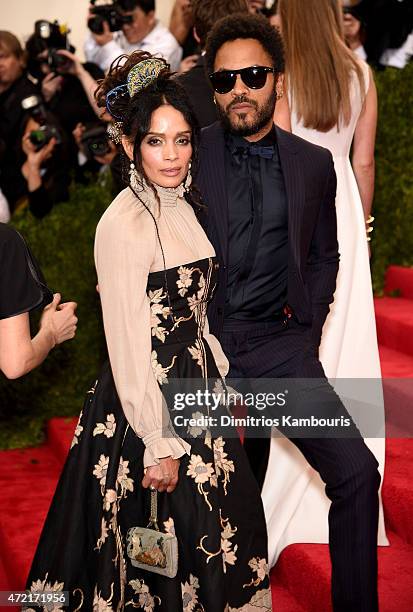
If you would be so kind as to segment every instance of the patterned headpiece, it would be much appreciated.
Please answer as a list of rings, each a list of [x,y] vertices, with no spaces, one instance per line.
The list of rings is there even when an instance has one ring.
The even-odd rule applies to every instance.
[[[131,98],[137,93],[141,91],[154,82],[162,71],[169,68],[169,66],[166,61],[159,58],[148,58],[139,62],[129,71],[126,83],[118,86],[109,91],[106,95],[106,109],[115,119],[121,119],[123,118],[113,112],[113,106],[118,97],[127,95]]]
[[[128,92],[131,98],[138,92],[154,82],[158,77],[162,70],[165,70],[168,66],[164,60],[156,58],[149,58],[143,60],[134,66],[130,71],[127,78],[127,82]]]

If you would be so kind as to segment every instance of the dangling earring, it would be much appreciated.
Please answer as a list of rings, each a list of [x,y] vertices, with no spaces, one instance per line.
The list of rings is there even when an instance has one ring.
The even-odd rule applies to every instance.
[[[129,179],[130,185],[133,191],[139,191],[140,187],[139,175],[133,162],[131,162],[130,165],[129,175]]]
[[[184,189],[186,192],[189,191],[190,186],[192,182],[191,167],[191,161],[190,161],[188,166],[188,170],[184,184]]]
[[[214,104],[216,107],[217,103],[215,96],[214,95],[213,99]]]

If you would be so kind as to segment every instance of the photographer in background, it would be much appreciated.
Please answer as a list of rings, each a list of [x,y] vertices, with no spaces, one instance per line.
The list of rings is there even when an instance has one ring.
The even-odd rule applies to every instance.
[[[21,104],[23,99],[34,94],[39,94],[38,89],[27,77],[26,65],[24,53],[19,41],[12,33],[5,31],[0,31],[0,187],[13,212],[17,202],[25,193],[25,187],[20,175],[21,157],[20,141],[25,112]]]
[[[114,60],[124,53],[129,54],[137,50],[142,50],[162,57],[170,64],[172,72],[179,70],[180,63],[182,56],[182,50],[175,38],[155,17],[155,0],[118,0],[112,3],[106,2],[102,5],[95,0],[92,0],[89,11],[88,24],[90,35],[86,41],[84,50],[87,60],[98,64],[102,70],[107,71]]]
[[[33,96],[22,101],[29,114],[24,127],[21,142],[22,150],[26,158],[21,168],[21,174],[26,181],[29,209],[35,217],[41,218],[48,214],[55,204],[68,200],[70,179],[67,160],[67,140],[57,121],[50,112],[46,110],[39,97]]]
[[[103,77],[103,73],[98,66],[92,63],[81,64],[73,53],[74,49],[69,43],[67,33],[57,22],[51,23],[44,20],[38,20],[35,25],[35,32],[31,35],[26,44],[26,50],[28,58],[28,69],[31,75],[39,84],[48,108],[52,111],[65,133],[68,144],[68,160],[71,167],[76,168],[77,164],[77,148],[72,133],[78,122],[89,123],[97,120],[93,98],[94,91],[96,87],[96,80]]]
[[[199,57],[200,50],[199,45],[193,34],[194,21],[192,7],[192,0],[175,0],[170,17],[169,29],[183,49],[183,59],[180,65],[180,72],[183,73],[194,67]]]
[[[121,154],[120,142],[117,138],[113,139],[113,130],[111,131],[112,118],[106,113],[101,118],[106,123],[85,125],[79,123],[76,127],[73,133],[74,137],[79,149],[79,156],[81,159],[83,174],[110,171],[112,179],[112,194],[114,198],[121,191],[128,186],[129,182],[128,173],[124,173]]]

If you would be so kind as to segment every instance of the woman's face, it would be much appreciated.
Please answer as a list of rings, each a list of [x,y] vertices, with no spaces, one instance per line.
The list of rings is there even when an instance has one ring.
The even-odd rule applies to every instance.
[[[181,112],[170,105],[166,104],[153,111],[149,133],[142,140],[141,146],[142,166],[150,181],[162,187],[173,188],[181,184],[187,175],[192,154],[191,135],[191,129]]]

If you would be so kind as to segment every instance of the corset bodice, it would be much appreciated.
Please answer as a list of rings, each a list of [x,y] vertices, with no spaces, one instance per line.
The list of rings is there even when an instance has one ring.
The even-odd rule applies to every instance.
[[[202,259],[172,268],[150,273],[148,277],[147,292],[151,309],[151,319],[152,341],[153,347],[166,344],[180,342],[189,343],[203,334],[205,323],[207,305],[213,296],[218,276],[218,265],[216,257]]]

